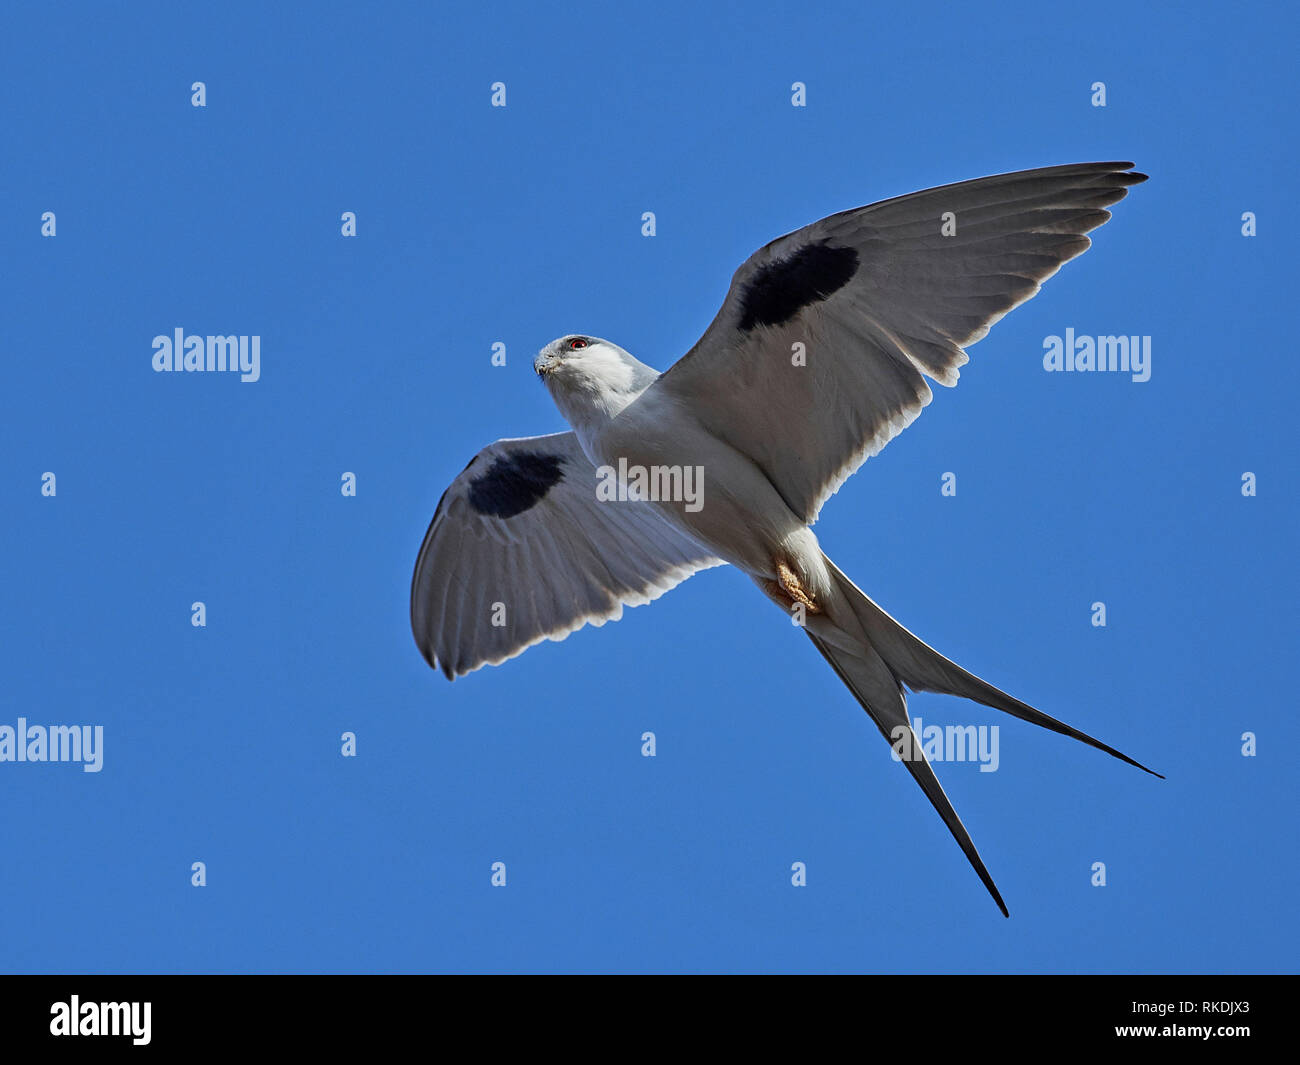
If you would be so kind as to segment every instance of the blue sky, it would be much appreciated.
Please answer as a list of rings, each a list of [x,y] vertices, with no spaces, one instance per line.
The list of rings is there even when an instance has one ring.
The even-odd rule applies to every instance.
[[[1293,326],[1296,24],[1281,8],[999,5],[997,13],[939,5],[728,8],[670,3],[634,16],[604,4],[556,13],[511,3],[459,14],[429,5],[265,10],[263,5],[6,8],[2,58],[6,387],[0,391],[4,674],[0,721],[103,726],[103,767],[0,762],[0,970],[44,972],[527,971],[1241,972],[1294,970],[1297,951],[1293,659],[1296,597]],[[1081,257],[975,346],[961,380],[829,502],[816,529],[827,554],[900,621],[975,673],[1167,774],[1161,782],[1084,746],[955,698],[915,694],[910,710],[927,723],[1000,725],[997,772],[964,761],[936,767],[1012,911],[1004,921],[926,801],[816,651],[734,570],[704,572],[654,604],[449,685],[423,663],[410,636],[406,602],[414,557],[441,491],[483,444],[565,427],[530,367],[535,350],[566,331],[607,336],[660,369],[684,353],[713,317],[736,265],[771,238],[837,210],[982,174],[1094,159],[1132,159],[1148,175]],[[261,380],[152,371],[152,338],[176,330],[261,337]],[[1043,340],[1065,332],[1151,336],[1152,378],[1044,373]],[[657,757],[640,757],[643,731],[656,732]]]

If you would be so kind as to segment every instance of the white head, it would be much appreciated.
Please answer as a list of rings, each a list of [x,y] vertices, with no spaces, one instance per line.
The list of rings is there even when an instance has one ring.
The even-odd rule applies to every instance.
[[[613,418],[656,380],[660,374],[611,342],[587,335],[570,334],[553,341],[541,350],[535,359],[534,366],[560,410],[574,427],[595,418]]]

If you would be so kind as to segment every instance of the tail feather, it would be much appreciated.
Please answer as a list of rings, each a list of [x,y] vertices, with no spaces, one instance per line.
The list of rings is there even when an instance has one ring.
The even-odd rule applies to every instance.
[[[926,796],[939,814],[1003,914],[1009,917],[1007,908],[971,837],[942,788],[913,731],[908,717],[905,694],[888,664],[868,646],[852,652],[831,645],[811,631],[806,630],[813,643],[867,712],[890,744],[895,745],[902,735],[899,730],[905,729],[908,741],[903,762]]]
[[[1162,776],[1110,746],[1014,698],[956,665],[920,640],[881,609],[829,560],[823,556],[827,570],[836,584],[831,601],[838,606],[847,604],[852,616],[841,613],[810,615],[805,630],[817,648],[893,746],[901,739],[911,743],[901,759],[944,822],[1005,917],[1009,913],[970,836],[944,792],[915,735],[908,716],[904,687],[965,697],[1088,744],[1153,775]]]
[[[1075,728],[1018,700],[960,667],[930,647],[890,616],[859,589],[830,559],[823,556],[826,565],[866,632],[869,642],[896,678],[914,691],[928,691],[964,697],[1087,744],[1157,777],[1165,777],[1114,748]]]

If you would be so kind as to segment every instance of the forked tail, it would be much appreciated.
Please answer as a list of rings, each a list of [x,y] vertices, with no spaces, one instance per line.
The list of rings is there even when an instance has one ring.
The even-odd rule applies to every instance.
[[[1106,744],[1014,698],[956,665],[912,634],[880,608],[827,558],[826,567],[867,635],[868,645],[847,647],[840,638],[828,639],[807,628],[809,637],[877,725],[887,741],[904,755],[902,760],[945,823],[1005,916],[1009,913],[970,836],[941,787],[912,730],[908,715],[904,687],[965,697],[1088,744],[1153,775],[1162,776]]]

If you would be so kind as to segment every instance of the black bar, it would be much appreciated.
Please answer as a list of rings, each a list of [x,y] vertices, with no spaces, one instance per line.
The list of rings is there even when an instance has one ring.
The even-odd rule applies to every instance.
[[[597,1030],[624,1032],[603,1042],[612,1057],[624,1056],[615,1048],[684,1039],[691,1025],[702,1024],[711,1037],[743,1041],[788,1036],[821,1057],[828,1037],[842,1031],[866,1040],[885,1033],[935,1049],[1105,1049],[1131,1043],[1145,1054],[1155,1042],[1182,1052],[1198,1044],[1225,1051],[1229,1044],[1282,1048],[1295,1044],[1295,976],[871,976],[839,978],[841,988],[816,977],[768,979],[732,977],[728,989],[698,987],[699,979],[619,981],[553,977],[545,989],[528,977],[449,980],[438,976],[93,976],[0,976],[0,1027],[6,1059],[16,1062],[55,1050],[96,1053],[108,1048],[142,1054],[270,1048],[319,1049],[334,1056],[350,1051],[401,1050],[413,1042],[431,1052],[452,1049],[448,1039],[467,1036],[484,1054],[520,1038],[535,1050],[598,1045]],[[78,1033],[104,1023],[137,1021],[125,1035],[52,1034],[72,1020],[73,995],[78,1007]],[[149,1003],[147,1041],[143,1033],[144,1003]]]

